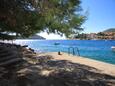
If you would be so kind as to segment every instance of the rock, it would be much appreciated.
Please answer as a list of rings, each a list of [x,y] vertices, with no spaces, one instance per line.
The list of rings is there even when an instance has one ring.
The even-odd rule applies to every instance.
[[[15,46],[17,45],[5,44],[0,44],[0,67],[5,66],[9,66],[10,65],[14,66],[19,63],[19,62],[23,61],[22,56],[17,47]],[[11,65],[14,64],[15,64],[15,65]]]

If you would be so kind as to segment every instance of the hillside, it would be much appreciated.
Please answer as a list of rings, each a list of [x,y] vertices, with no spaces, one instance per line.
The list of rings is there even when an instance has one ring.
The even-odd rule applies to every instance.
[[[112,28],[108,29],[102,32],[115,32],[115,28]]]
[[[16,39],[36,39],[43,40],[47,39],[43,37],[38,35],[34,35],[32,36],[28,37],[30,38],[25,38],[19,37]]]
[[[43,37],[38,35],[34,35],[28,38],[29,39],[46,39]]]

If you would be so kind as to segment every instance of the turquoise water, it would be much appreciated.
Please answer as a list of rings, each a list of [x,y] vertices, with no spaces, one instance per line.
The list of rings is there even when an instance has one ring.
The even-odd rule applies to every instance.
[[[59,51],[68,52],[68,48],[70,47],[74,47],[76,50],[76,47],[78,47],[80,55],[81,56],[88,58],[89,58],[102,61],[105,62],[113,64],[115,64],[115,51],[113,51],[111,50],[111,46],[115,46],[115,40],[16,40],[15,43],[25,45],[27,45],[32,48],[36,50],[36,51],[49,52],[54,52]],[[53,45],[56,43],[61,43],[58,45]],[[75,51],[75,55],[78,55],[77,51]]]

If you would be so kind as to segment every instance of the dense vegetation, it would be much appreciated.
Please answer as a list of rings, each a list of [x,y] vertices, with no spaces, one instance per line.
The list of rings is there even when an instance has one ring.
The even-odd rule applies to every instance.
[[[0,39],[13,39],[20,36],[23,37],[28,37],[36,33],[38,33],[42,31],[46,31],[48,33],[56,33],[61,35],[65,34],[67,36],[73,33],[77,33],[80,30],[82,30],[81,26],[84,21],[85,21],[86,18],[87,17],[81,14],[80,15],[80,11],[82,11],[81,7],[80,6],[80,0],[9,0],[0,0]]]
[[[115,28],[111,28],[104,31],[105,32],[115,32]]]
[[[84,39],[88,39],[87,36],[87,34],[83,33],[79,34],[74,35],[73,39],[82,39],[80,40]]]

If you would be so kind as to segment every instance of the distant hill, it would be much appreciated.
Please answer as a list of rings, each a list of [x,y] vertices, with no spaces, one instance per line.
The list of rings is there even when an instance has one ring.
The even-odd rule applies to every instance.
[[[102,32],[115,32],[115,28],[112,28],[108,29]]]
[[[29,39],[46,39],[43,37],[38,35],[34,35],[28,38]]]
[[[43,40],[47,39],[43,37],[38,35],[34,35],[32,36],[28,37],[30,38],[25,38],[19,37],[16,39],[36,39]]]

